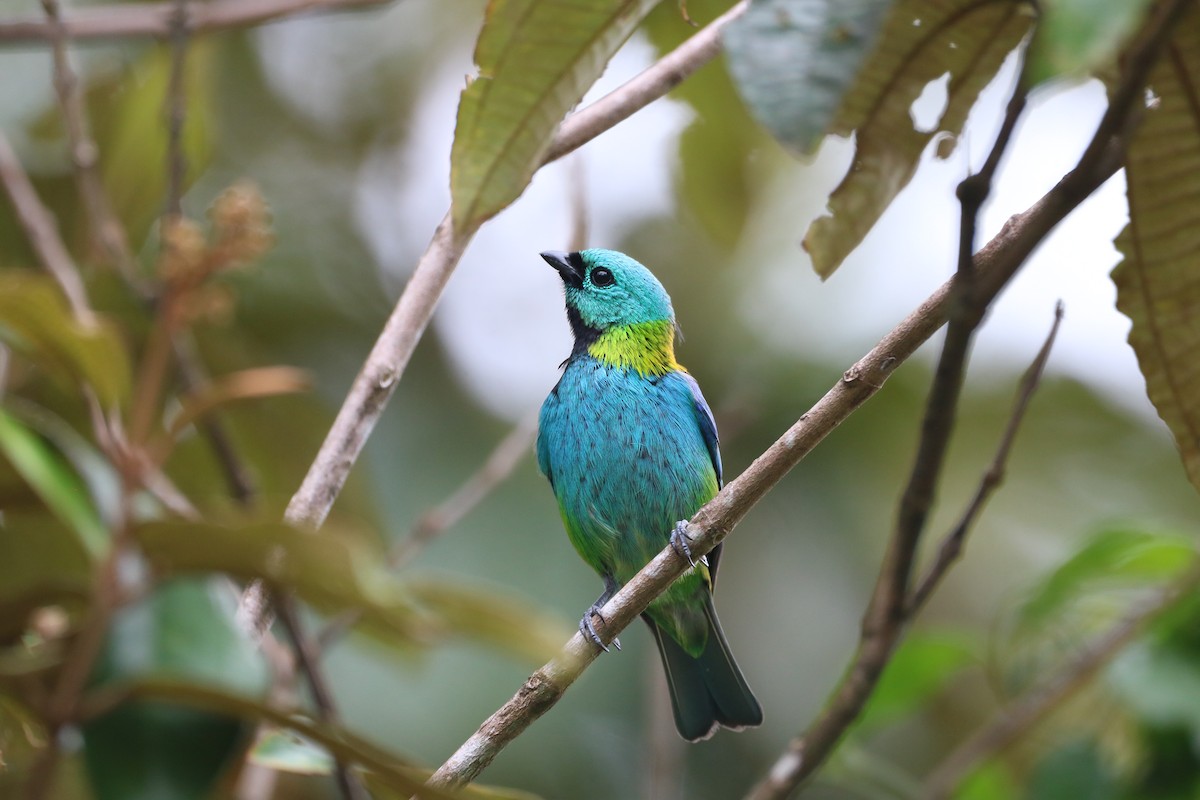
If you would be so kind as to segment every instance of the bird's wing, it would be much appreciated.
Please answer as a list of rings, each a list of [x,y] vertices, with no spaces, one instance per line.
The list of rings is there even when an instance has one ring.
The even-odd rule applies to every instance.
[[[723,475],[717,430],[712,412],[704,397],[696,380],[689,373],[680,373],[691,393],[696,419],[711,460],[717,480],[718,487],[723,487]],[[709,568],[709,578],[710,588],[714,587],[723,545],[718,543],[706,556]]]
[[[551,471],[548,436],[546,434],[546,407],[550,401],[550,397],[539,413],[539,429],[536,444],[536,452],[539,471],[546,477],[550,484],[552,489],[554,488],[554,479]]]
[[[705,399],[696,380],[690,374],[680,373],[682,377],[690,390],[699,427],[714,469],[719,487],[723,486],[722,467],[717,430],[714,418],[710,408]]]

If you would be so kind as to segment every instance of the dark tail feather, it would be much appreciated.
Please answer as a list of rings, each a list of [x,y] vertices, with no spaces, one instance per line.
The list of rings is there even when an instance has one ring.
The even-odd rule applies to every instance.
[[[763,717],[762,709],[733,658],[709,596],[706,601],[705,611],[709,626],[708,643],[699,658],[692,657],[677,643],[662,632],[648,616],[642,615],[650,627],[661,655],[671,696],[677,730],[684,739],[691,741],[706,739],[720,726],[737,730],[761,724]]]

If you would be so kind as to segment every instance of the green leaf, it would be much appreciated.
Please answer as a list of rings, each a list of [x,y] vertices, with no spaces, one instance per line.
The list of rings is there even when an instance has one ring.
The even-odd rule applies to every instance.
[[[1149,5],[1148,0],[1043,0],[1040,17],[1027,59],[1026,70],[1030,81],[1036,84],[1058,76],[1082,77],[1098,68],[1112,63],[1120,49],[1137,29]]]
[[[97,686],[147,677],[185,679],[252,696],[261,695],[268,683],[268,671],[260,653],[233,623],[234,599],[229,587],[219,579],[173,581],[158,588],[149,598],[116,614],[91,681]],[[206,710],[182,709],[156,701],[144,700],[124,703],[84,725],[85,762],[97,800],[200,800],[208,796],[252,730],[238,717]]]
[[[1194,322],[1200,315],[1200,282],[1195,280],[1195,268],[1200,256],[1200,138],[1195,132],[1200,124],[1200,111],[1195,102],[1196,76],[1200,75],[1200,18],[1194,9],[1176,29],[1168,57],[1162,58],[1150,78],[1149,88],[1156,99],[1147,110],[1128,147],[1125,160],[1129,223],[1114,242],[1124,258],[1112,274],[1117,290],[1117,306],[1132,322],[1129,338],[1146,381],[1148,395],[1174,437],[1191,484],[1200,490],[1200,359],[1200,327]]]
[[[0,272],[0,339],[36,359],[38,364],[52,371],[78,379],[93,389],[102,403],[111,407],[128,395],[131,372],[127,354],[115,329],[100,320],[93,325],[83,325],[75,319],[56,285],[50,278],[29,271],[9,270]]]
[[[528,184],[546,152],[558,123],[599,77],[611,57],[658,0],[494,0],[488,4],[474,57],[480,72],[461,95],[451,159],[452,214],[456,231],[471,231],[516,199]]]
[[[1196,554],[1190,542],[1182,538],[1131,530],[1116,529],[1102,532],[1088,540],[1077,552],[1043,579],[1022,605],[1017,618],[1018,625],[1029,628],[1038,626],[1089,591],[1094,591],[1098,585],[1109,586],[1147,585],[1164,582],[1181,572],[1195,560]]]
[[[938,157],[947,158],[980,91],[990,82],[1008,54],[1020,41],[1030,26],[1030,13],[1025,3],[976,0],[949,0],[935,4],[922,0],[900,0],[886,20],[875,49],[859,73],[829,129],[832,134],[855,137],[855,156],[848,173],[829,198],[830,214],[814,220],[803,240],[817,274],[826,279],[864,238],[896,196],[908,184],[927,145],[939,135]],[[947,105],[938,123],[928,131],[916,130],[909,110],[929,82],[949,74]]]
[[[557,654],[574,630],[556,615],[548,615],[532,605],[501,591],[470,586],[446,577],[435,579],[429,578],[406,581],[405,586],[417,602],[434,614],[443,628],[450,632],[476,639],[499,648],[510,650],[536,664],[544,663]]]
[[[358,540],[325,529],[320,535],[295,529],[282,523],[253,524],[237,527],[185,522],[153,522],[135,527],[134,534],[155,569],[165,574],[222,572],[247,580],[259,578],[294,591],[316,607],[325,611],[362,610],[364,623],[404,642],[427,641],[434,631],[434,621],[413,603],[401,586],[380,565],[384,563],[383,554]]]
[[[84,548],[95,558],[107,550],[109,539],[107,530],[89,501],[87,492],[79,478],[60,454],[0,406],[0,453],[24,479],[54,514],[75,532]]]
[[[305,775],[328,775],[333,772],[335,761],[328,751],[302,736],[291,731],[279,730],[272,730],[261,736],[250,752],[249,759],[252,763],[282,772]]]
[[[754,116],[784,145],[804,155],[815,152],[862,63],[874,43],[892,0],[842,0],[833,4],[825,0],[754,0],[746,12],[724,29],[723,38],[730,71]]]
[[[888,664],[855,729],[859,733],[877,729],[916,713],[932,698],[945,689],[946,685],[966,666],[976,661],[976,648],[971,638],[961,634],[941,633],[915,633],[908,636]]]

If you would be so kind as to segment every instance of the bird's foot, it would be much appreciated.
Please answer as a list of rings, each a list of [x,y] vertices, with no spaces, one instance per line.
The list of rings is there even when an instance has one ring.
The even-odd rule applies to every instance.
[[[579,625],[579,629],[586,637],[590,639],[605,652],[610,652],[609,646],[605,645],[595,628],[592,618],[593,616],[608,624],[601,612],[602,605],[598,603],[592,605],[582,617]],[[621,645],[619,639],[614,637],[611,642],[612,646],[621,651]]]
[[[677,522],[670,536],[670,544],[675,551],[686,559],[692,568],[696,567],[697,563],[692,554],[689,544],[691,537],[688,532],[688,521],[682,520]]]

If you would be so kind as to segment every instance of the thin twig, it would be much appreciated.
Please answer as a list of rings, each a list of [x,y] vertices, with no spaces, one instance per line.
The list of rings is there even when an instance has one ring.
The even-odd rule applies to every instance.
[[[394,0],[211,0],[188,0],[189,27],[195,33],[206,33],[219,30],[254,26],[285,18],[312,13],[350,10],[387,4]],[[73,40],[145,37],[168,39],[172,36],[175,0],[166,0],[155,3],[93,6],[75,11],[62,19],[66,37]],[[42,18],[27,16],[0,21],[0,44],[25,44],[52,41],[55,35],[53,26]]]
[[[187,166],[182,142],[186,116],[186,62],[189,38],[188,0],[173,0],[174,6],[171,21],[171,63],[164,108],[167,121],[167,151],[166,160],[167,192],[165,216],[169,218],[179,218],[182,214],[181,201]]]
[[[949,568],[960,555],[967,535],[991,495],[1003,481],[1008,457],[1025,413],[1042,376],[1063,317],[1063,306],[1061,301],[1056,305],[1054,320],[1050,331],[1039,352],[1023,376],[1017,394],[1013,409],[992,462],[982,479],[970,504],[954,527],[942,541],[936,559],[911,593],[905,611],[906,617],[910,619],[920,611]]]
[[[59,235],[56,221],[51,213],[42,203],[28,176],[4,134],[0,131],[0,180],[22,227],[40,263],[58,284],[76,318],[90,325],[94,320],[79,271]]]
[[[690,519],[688,530],[694,556],[704,554],[725,538],[750,509],[826,436],[881,388],[889,376],[946,322],[954,279],[943,285],[846,372],[820,400],[734,480],[729,483]],[[577,633],[554,659],[533,673],[517,693],[486,721],[433,775],[430,782],[439,787],[460,786],[475,779],[500,751],[557,702],[597,654],[595,645]],[[975,276],[980,293],[994,293],[1010,279],[1050,231],[1120,167],[1120,152],[1111,149],[1092,175],[1073,171],[1029,209],[1010,218],[1000,232],[975,255]],[[689,566],[669,545],[632,579],[601,609],[599,629],[604,639],[617,635]]]
[[[272,600],[280,621],[292,644],[296,657],[296,662],[311,691],[318,718],[321,722],[334,727],[340,727],[340,721],[332,692],[320,664],[315,644],[304,632],[294,598],[288,592],[278,591],[273,593]],[[340,757],[335,756],[335,777],[342,795],[347,800],[369,800],[369,796],[359,778]]]
[[[54,66],[54,84],[67,134],[70,154],[80,194],[87,215],[91,236],[107,257],[127,279],[134,280],[136,265],[129,247],[125,231],[115,213],[98,169],[99,153],[91,133],[84,105],[84,95],[79,79],[71,67],[67,50],[67,34],[58,0],[41,0],[50,27]]]
[[[208,442],[224,477],[231,497],[240,506],[248,509],[253,505],[257,492],[256,483],[249,469],[237,452],[224,418],[217,414],[207,414],[196,423]],[[202,365],[189,332],[181,331],[175,335],[173,342],[175,360],[178,367],[180,387],[184,395],[198,393],[211,382]]]
[[[949,797],[964,779],[978,766],[1002,752],[1022,737],[1093,679],[1098,671],[1130,643],[1148,624],[1182,597],[1193,592],[1200,581],[1200,571],[1193,567],[1182,579],[1142,604],[1108,631],[1083,648],[1079,654],[1048,680],[1027,692],[996,715],[993,721],[966,740],[932,771],[926,781],[921,796],[927,800],[942,800]]]

